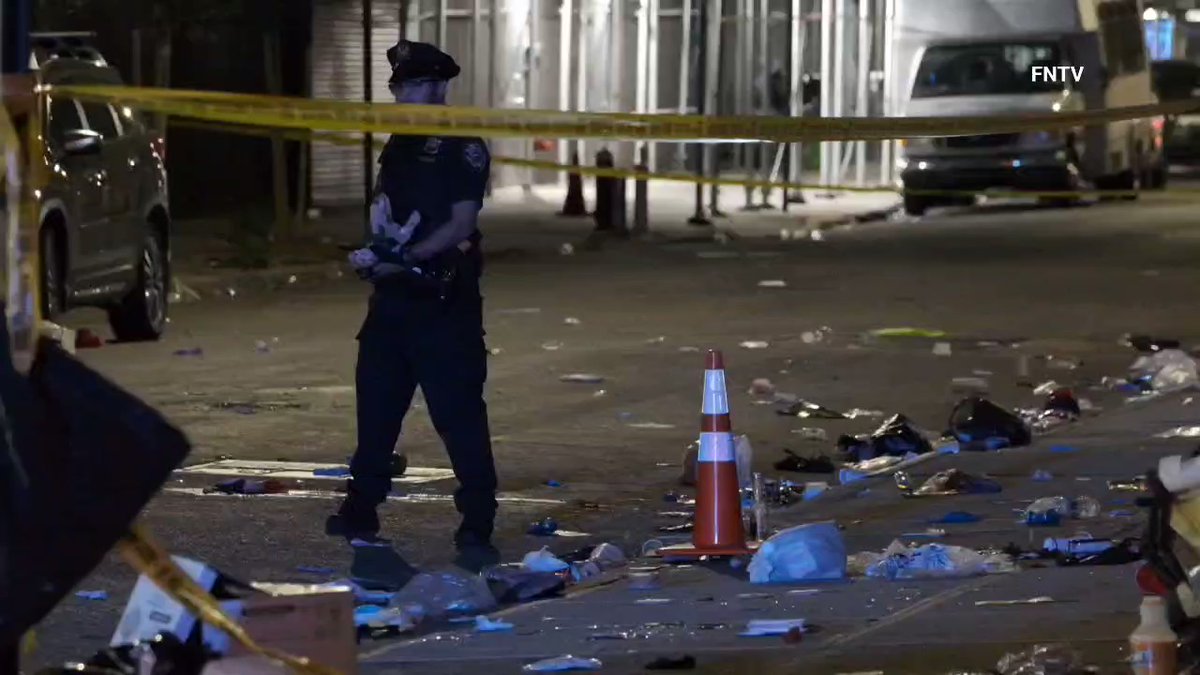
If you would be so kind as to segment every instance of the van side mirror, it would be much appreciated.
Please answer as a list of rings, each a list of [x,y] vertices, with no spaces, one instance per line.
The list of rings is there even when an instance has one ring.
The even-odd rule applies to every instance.
[[[91,130],[81,129],[66,132],[62,143],[63,151],[70,156],[92,155],[100,152],[103,142],[102,134]]]

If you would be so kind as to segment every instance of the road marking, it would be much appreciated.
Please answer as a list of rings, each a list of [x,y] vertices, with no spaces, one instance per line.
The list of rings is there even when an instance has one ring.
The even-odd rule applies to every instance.
[[[897,624],[953,599],[985,587],[995,582],[1004,575],[998,574],[988,576],[976,583],[965,583],[929,597],[894,613],[883,619],[857,630],[844,633],[834,636],[820,646],[824,650],[848,643]]]
[[[345,475],[322,476],[313,474],[319,470],[334,470],[347,466],[343,464],[308,462],[274,461],[254,460],[238,460],[230,459],[189,466],[176,470],[177,474],[193,475],[198,474],[222,476],[285,479],[341,481],[347,479]],[[454,479],[453,470],[447,469],[409,466],[403,477],[393,478],[393,483],[412,485]]]
[[[332,500],[345,498],[345,493],[325,490],[291,490],[287,493],[250,495],[230,495],[216,492],[207,493],[204,488],[174,487],[165,487],[162,492],[182,495],[212,497],[238,497],[250,499],[277,498],[306,499],[323,499]],[[429,494],[416,494],[396,495],[388,495],[389,502],[416,503],[453,503],[453,495]],[[567,503],[563,500],[530,498],[514,496],[498,496],[497,501],[503,503],[550,505],[562,505]]]

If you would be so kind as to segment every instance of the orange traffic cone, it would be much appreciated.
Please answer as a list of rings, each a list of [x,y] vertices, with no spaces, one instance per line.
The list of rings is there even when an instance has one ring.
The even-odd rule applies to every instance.
[[[674,546],[659,549],[663,557],[737,556],[749,553],[751,549],[746,540],[741,509],[741,493],[737,467],[735,445],[731,425],[722,353],[711,349],[707,355],[706,360],[699,446],[697,457],[697,492],[692,545]]]

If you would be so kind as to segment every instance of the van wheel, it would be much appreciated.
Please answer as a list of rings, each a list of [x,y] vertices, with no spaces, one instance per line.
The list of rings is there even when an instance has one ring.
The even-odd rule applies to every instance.
[[[906,214],[912,216],[923,216],[929,207],[928,199],[923,197],[906,194],[903,197],[903,206]]]
[[[39,294],[42,318],[49,321],[54,321],[62,314],[66,306],[66,275],[64,249],[61,234],[53,225],[47,225],[42,228],[39,243]]]
[[[138,267],[136,284],[120,303],[109,309],[109,321],[115,336],[120,341],[152,341],[160,338],[165,329],[168,305],[168,290],[167,269],[162,244],[156,234],[148,233],[144,241],[141,259]]]

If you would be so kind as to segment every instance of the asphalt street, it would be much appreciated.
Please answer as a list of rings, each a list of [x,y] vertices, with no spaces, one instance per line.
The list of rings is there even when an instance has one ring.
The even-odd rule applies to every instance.
[[[1094,387],[1104,375],[1121,375],[1136,355],[1119,341],[1124,333],[1163,335],[1200,345],[1198,193],[1183,192],[1064,209],[1006,203],[829,230],[820,238],[666,236],[649,241],[584,242],[588,223],[505,212],[483,220],[491,254],[485,274],[486,324],[491,355],[488,400],[503,495],[498,543],[509,560],[547,543],[560,552],[607,540],[633,551],[656,533],[664,492],[678,488],[679,460],[695,435],[705,349],[724,349],[735,430],[753,440],[756,468],[771,475],[784,447],[815,456],[833,444],[805,439],[804,427],[822,427],[829,436],[871,431],[878,419],[805,420],[779,415],[775,406],[748,391],[755,378],[832,408],[903,412],[924,427],[940,431],[958,395],[950,384],[955,377],[984,377],[994,400],[1007,406],[1034,405],[1039,398],[1016,382],[1019,355],[1029,357],[1034,379],[1076,386],[1094,405],[1096,452],[1104,452],[1105,439],[1123,429],[1136,439],[1143,429],[1101,423],[1126,407],[1120,396]],[[176,306],[168,336],[158,344],[111,345],[81,353],[87,362],[159,407],[195,441],[191,465],[226,459],[341,463],[354,448],[353,337],[364,314],[366,290],[359,281],[325,270],[272,291],[241,289]],[[305,497],[229,497],[198,494],[220,476],[180,474],[147,510],[145,520],[173,552],[207,561],[235,576],[251,580],[303,580],[299,565],[349,570],[352,556],[343,543],[322,536],[322,521],[337,503],[321,493],[337,483],[307,479]],[[109,639],[135,575],[113,557],[79,588],[108,591],[107,602],[69,597],[39,630],[39,664],[86,656]],[[430,480],[399,486],[409,496],[383,508],[386,533],[409,562],[424,569],[449,562],[455,517],[444,472],[429,471]],[[1021,620],[1054,621],[1056,639],[1089,640],[1088,604],[1044,614],[1009,607],[1011,622],[988,622],[997,643],[1025,641]],[[912,528],[911,515],[863,499],[834,506],[828,517],[869,522],[871,534],[857,543],[878,547]],[[1068,476],[1136,474],[1177,445],[1155,444],[1144,452],[1100,462],[1086,452],[1057,458],[1054,472]],[[420,404],[405,424],[404,445],[413,467],[444,470],[450,466]],[[1136,607],[1113,595],[1133,574],[1129,570],[1100,579],[1093,598],[1111,615],[1106,626],[1133,625]],[[871,329],[906,326],[947,331],[951,355],[934,354],[934,340],[863,339]],[[548,516],[585,537],[542,540],[524,534],[530,522]],[[861,652],[825,662],[813,673],[872,667]],[[877,615],[881,609],[848,592],[838,616]],[[987,470],[1022,481],[1031,467],[999,461]],[[80,311],[68,323],[102,329],[99,316]],[[892,639],[898,644],[922,644],[918,631]],[[599,375],[585,383],[561,381],[572,374]],[[954,651],[944,638],[928,649]],[[807,504],[785,519],[803,521]],[[562,254],[563,242],[575,242],[573,255]]]

